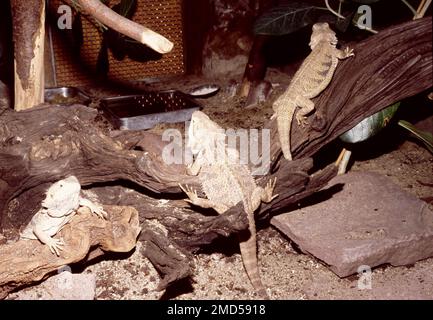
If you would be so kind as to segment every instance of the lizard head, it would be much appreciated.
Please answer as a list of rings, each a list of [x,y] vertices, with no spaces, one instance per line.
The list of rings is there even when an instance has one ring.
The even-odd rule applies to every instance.
[[[329,26],[329,24],[325,22],[326,23],[315,23],[312,28],[312,34],[311,36],[309,45],[312,50],[318,43],[323,42],[329,43],[334,46],[337,45],[337,41],[338,41],[335,33]]]
[[[191,120],[188,131],[188,146],[191,150],[194,155],[196,155],[202,151],[208,148],[215,148],[214,144],[220,140],[219,137],[224,134],[222,128],[216,123],[210,119],[208,115],[200,111],[195,111],[192,115]]]
[[[42,202],[42,207],[48,209],[49,214],[52,216],[62,216],[66,210],[68,212],[70,206],[75,206],[76,202],[78,204],[81,186],[78,180],[75,176],[70,176],[66,178],[58,181],[51,185],[48,189],[46,193],[46,198]]]

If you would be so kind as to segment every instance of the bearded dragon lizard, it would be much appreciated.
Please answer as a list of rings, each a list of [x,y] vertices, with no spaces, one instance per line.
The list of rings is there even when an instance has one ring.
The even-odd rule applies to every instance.
[[[81,186],[78,180],[75,176],[70,176],[62,180],[57,181],[49,187],[46,193],[46,198],[42,201],[41,208],[32,218],[29,223],[20,234],[20,238],[25,240],[36,239],[47,245],[52,253],[59,256],[59,252],[64,244],[63,240],[52,238],[55,235],[70,221],[80,206],[85,206],[100,217],[104,218],[106,214],[102,208],[89,200],[81,197],[80,194]]]
[[[243,262],[246,272],[253,286],[261,297],[268,298],[267,292],[261,281],[258,268],[256,234],[254,214],[261,202],[269,202],[279,195],[272,195],[276,180],[269,181],[264,189],[257,185],[247,165],[240,163],[238,150],[231,148],[227,148],[225,141],[225,135],[222,128],[201,111],[194,111],[188,133],[188,145],[195,157],[194,162],[188,168],[189,175],[198,175],[203,191],[208,198],[199,198],[196,191],[186,186],[180,186],[187,195],[190,203],[205,208],[212,208],[220,214],[242,201],[248,219],[250,236],[247,240],[240,240],[240,249]]]
[[[293,77],[288,88],[273,104],[274,114],[272,118],[276,117],[281,147],[284,157],[289,160],[292,160],[290,138],[291,125],[297,107],[300,107],[296,114],[296,118],[298,125],[307,125],[306,116],[314,110],[314,104],[311,99],[317,96],[327,87],[331,80],[338,63],[339,59],[345,59],[351,56],[354,56],[353,49],[345,48],[345,50],[340,50],[336,48],[337,40],[335,32],[330,29],[328,23],[315,23],[312,28],[312,33],[309,45],[312,50]]]

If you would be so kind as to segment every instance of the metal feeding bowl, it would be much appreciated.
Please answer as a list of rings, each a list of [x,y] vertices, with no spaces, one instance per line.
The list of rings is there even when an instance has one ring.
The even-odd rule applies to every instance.
[[[91,101],[90,97],[83,93],[82,91],[75,87],[58,87],[54,88],[49,88],[45,89],[45,101],[46,103],[62,105],[68,105],[79,104],[88,105]]]
[[[193,112],[197,110],[201,109],[201,105],[185,93],[175,90],[170,90],[166,91],[150,91],[137,95],[132,95],[106,98],[101,100],[101,106],[107,119],[111,122],[116,129],[125,130],[136,130],[149,129],[160,123],[176,123],[190,120]]]

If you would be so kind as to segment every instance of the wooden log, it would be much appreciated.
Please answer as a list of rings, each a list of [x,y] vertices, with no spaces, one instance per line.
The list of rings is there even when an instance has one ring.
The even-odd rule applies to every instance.
[[[44,53],[45,31],[45,0],[12,0],[11,4],[13,24],[14,52],[15,80],[15,100],[14,107],[16,111],[24,110],[40,104],[44,102]]]
[[[256,35],[254,38],[253,44],[249,54],[248,61],[246,65],[240,87],[238,91],[238,95],[245,98],[252,95],[252,91],[257,90],[257,86],[264,80],[267,69],[267,65],[264,53],[264,48],[270,37],[267,35]],[[277,5],[279,1],[273,0],[259,0],[249,4],[251,8],[255,8],[256,18],[262,13],[272,7]],[[255,99],[251,101],[252,106],[260,102],[254,97]]]
[[[177,243],[173,241],[165,234],[166,229],[162,224],[158,226],[145,220],[142,225],[142,232],[140,238],[144,245],[143,255],[147,256],[158,271],[164,276],[158,285],[157,290],[163,290],[174,282],[192,275],[193,261],[192,256],[189,252],[181,248]]]
[[[266,73],[267,67],[263,52],[264,45],[268,39],[268,36],[259,35],[254,38],[253,46],[251,48],[247,65],[246,65],[243,77],[242,82],[239,89],[238,96],[246,98],[249,94],[249,93],[253,86],[257,86],[264,78]]]

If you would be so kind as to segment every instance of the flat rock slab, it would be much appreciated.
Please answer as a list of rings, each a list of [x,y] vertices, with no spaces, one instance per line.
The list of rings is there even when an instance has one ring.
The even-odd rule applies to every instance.
[[[316,204],[274,217],[270,222],[284,233],[298,245],[302,251],[313,255],[330,266],[331,270],[341,277],[345,277],[358,272],[358,268],[364,265],[372,267],[388,263],[394,266],[409,265],[419,260],[433,256],[433,213],[423,201],[404,191],[387,177],[371,172],[354,172],[332,179],[327,189],[320,191],[330,198]]]
[[[9,299],[24,300],[94,300],[96,287],[96,276],[93,274],[73,274],[68,271],[60,270],[58,274],[49,278],[37,286],[31,287],[18,292],[14,293],[9,296]]]

